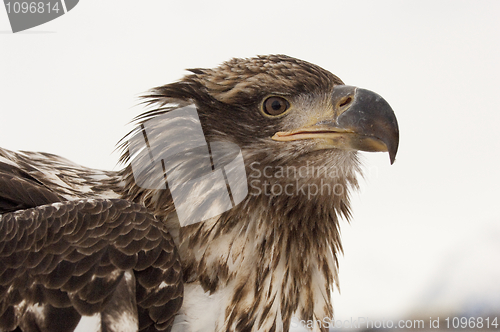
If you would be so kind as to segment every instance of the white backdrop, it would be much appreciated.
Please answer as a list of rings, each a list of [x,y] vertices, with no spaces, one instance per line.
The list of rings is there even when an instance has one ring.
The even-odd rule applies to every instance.
[[[391,104],[399,120],[401,139],[396,163],[390,167],[387,154],[364,154],[366,175],[360,192],[353,195],[354,221],[341,225],[345,255],[340,260],[341,295],[335,294],[335,311],[338,319],[392,317],[409,315],[424,307],[443,306],[450,309],[475,297],[489,306],[500,305],[499,235],[500,231],[499,199],[500,103],[500,1],[311,1],[307,2],[289,1],[164,1],[82,0],[72,11],[56,20],[24,32],[11,34],[6,12],[0,8],[0,146],[8,149],[45,151],[61,155],[89,167],[114,169],[119,155],[113,152],[116,143],[131,128],[126,124],[141,111],[137,98],[149,88],[175,81],[185,74],[184,68],[213,67],[232,57],[249,57],[259,54],[282,53],[316,63],[341,77],[346,84],[360,86],[378,92]]]

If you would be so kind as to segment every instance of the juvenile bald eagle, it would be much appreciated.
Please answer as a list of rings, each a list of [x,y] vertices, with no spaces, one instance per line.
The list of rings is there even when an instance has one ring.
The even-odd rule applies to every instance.
[[[82,167],[60,157],[45,153],[0,151],[0,331],[72,331],[86,322],[98,331],[289,331],[292,315],[314,321],[333,316],[331,293],[337,281],[337,255],[341,249],[338,219],[349,218],[349,190],[357,188],[357,176],[360,171],[357,151],[387,151],[393,163],[397,152],[399,135],[395,115],[385,100],[370,91],[345,85],[338,77],[315,65],[282,54],[245,59],[233,59],[214,69],[194,69],[180,81],[153,89],[145,98],[149,109],[136,119],[137,127],[122,141],[124,169],[116,172],[103,171]],[[166,177],[174,169],[197,160],[199,156],[192,150],[177,153],[174,163],[162,159],[162,172],[150,173],[154,180],[167,185],[155,187],[138,185],[132,164],[137,156],[128,148],[132,138],[145,136],[145,125],[171,112],[190,105],[196,109],[206,142],[228,142],[238,146],[243,156],[248,194],[231,209],[202,221],[181,225]],[[183,131],[183,127],[160,133],[156,139],[167,143]],[[200,194],[209,194],[211,187],[204,187]],[[313,329],[325,331],[325,327],[317,325]]]

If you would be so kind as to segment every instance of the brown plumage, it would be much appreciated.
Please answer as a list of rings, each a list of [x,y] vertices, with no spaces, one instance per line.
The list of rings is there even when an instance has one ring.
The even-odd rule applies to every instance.
[[[356,188],[360,168],[356,150],[388,151],[393,163],[398,145],[397,122],[389,106],[381,97],[366,90],[345,86],[338,77],[313,64],[282,55],[244,59],[233,59],[214,69],[194,69],[180,81],[154,89],[144,98],[149,109],[137,118],[137,127],[122,141],[124,169],[118,172],[106,172],[83,168],[53,155],[0,150],[0,201],[1,223],[18,222],[32,213],[42,215],[52,209],[78,210],[83,220],[100,219],[97,229],[81,228],[79,241],[56,243],[65,252],[57,256],[42,277],[14,266],[15,274],[24,275],[25,281],[19,284],[1,274],[0,285],[14,300],[2,300],[0,308],[0,328],[9,329],[17,325],[40,324],[41,320],[32,314],[34,305],[41,305],[54,315],[58,307],[47,294],[54,274],[62,273],[56,288],[75,277],[74,265],[85,258],[83,254],[72,260],[68,258],[84,244],[92,243],[92,232],[107,233],[103,230],[109,222],[116,228],[116,239],[103,237],[98,250],[89,245],[87,257],[98,257],[96,270],[105,269],[106,273],[95,273],[106,279],[110,292],[94,301],[81,297],[81,290],[61,288],[64,310],[74,310],[75,324],[81,314],[91,315],[101,312],[101,324],[109,330],[117,329],[108,318],[118,315],[112,308],[118,296],[134,298],[131,278],[135,278],[135,299],[123,310],[136,317],[141,328],[182,331],[288,331],[293,314],[305,320],[319,320],[333,316],[331,293],[337,280],[337,254],[342,250],[338,226],[340,218],[349,218],[349,191]],[[248,194],[241,203],[220,215],[201,222],[181,227],[170,191],[166,189],[145,189],[137,185],[132,168],[128,147],[131,138],[144,134],[144,124],[159,118],[164,114],[188,105],[196,107],[207,143],[219,141],[234,143],[241,149],[248,183]],[[131,208],[140,210],[139,215],[157,234],[154,240],[165,244],[161,251],[166,258],[155,266],[154,259],[147,260],[158,272],[144,275],[143,256],[157,249],[150,246],[142,224],[129,227],[128,216],[116,217],[125,225],[116,224],[107,209],[117,209],[113,216]],[[128,240],[130,229],[140,228],[130,249],[122,249],[114,243]],[[151,293],[155,308],[145,305],[140,287]],[[195,153],[187,153],[178,158],[180,163],[190,163],[198,157]],[[78,216],[72,215],[59,222],[68,227],[78,221]],[[164,171],[167,176],[177,167],[165,162]],[[94,292],[95,282],[88,281],[87,292]],[[53,238],[52,227],[46,227],[45,237]],[[155,182],[165,182],[164,174],[156,174]],[[90,217],[86,208],[100,206]],[[172,262],[181,262],[183,283],[180,272]],[[182,308],[179,301],[183,285],[185,290]],[[162,139],[170,140],[167,132],[162,134]],[[30,242],[18,234],[18,241]],[[23,250],[33,250],[32,246],[24,245]],[[83,302],[76,303],[75,296],[79,296]],[[7,254],[0,259],[10,262]],[[326,330],[317,324],[315,330]],[[133,310],[135,300],[139,311]],[[41,246],[42,253],[50,248]],[[50,222],[44,216],[40,222]]]

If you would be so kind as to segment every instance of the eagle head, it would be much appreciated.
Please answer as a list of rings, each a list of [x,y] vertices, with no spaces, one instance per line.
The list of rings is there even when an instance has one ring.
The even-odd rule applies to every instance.
[[[243,150],[267,149],[278,159],[288,162],[293,159],[322,150],[332,150],[341,158],[355,154],[356,150],[389,152],[390,162],[394,162],[398,147],[399,133],[396,117],[387,102],[380,96],[367,90],[345,85],[338,77],[316,65],[284,55],[271,55],[248,59],[233,59],[214,69],[189,69],[193,74],[187,76],[181,81],[154,89],[147,97],[149,103],[164,105],[173,102],[194,103],[198,111],[207,140],[218,140],[235,142]],[[325,159],[332,156],[326,154]]]

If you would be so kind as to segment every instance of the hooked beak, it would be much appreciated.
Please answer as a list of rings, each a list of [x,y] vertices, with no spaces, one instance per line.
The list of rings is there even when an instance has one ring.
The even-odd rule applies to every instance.
[[[277,141],[290,141],[306,139],[318,139],[318,145],[320,149],[335,148],[346,150],[358,150],[372,152],[388,152],[392,164],[394,163],[399,143],[399,133],[398,124],[394,112],[387,102],[379,95],[371,91],[351,86],[340,85],[333,88],[332,99],[335,114],[333,118],[323,120],[313,125],[286,132],[278,132],[271,138]]]

